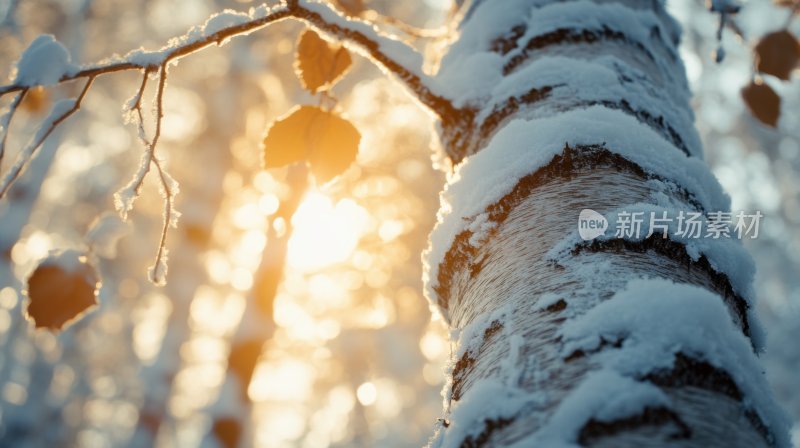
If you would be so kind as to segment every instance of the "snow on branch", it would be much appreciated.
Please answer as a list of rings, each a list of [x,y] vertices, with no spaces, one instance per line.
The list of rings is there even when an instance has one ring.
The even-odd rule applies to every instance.
[[[59,55],[59,66],[49,68],[45,77],[25,68],[36,66],[30,62],[38,60],[22,58],[17,64],[17,76],[11,84],[0,86],[0,96],[14,92],[19,92],[34,86],[62,83],[76,79],[94,77],[121,71],[137,70],[154,71],[162,66],[215,44],[221,45],[234,37],[249,34],[270,24],[289,19],[300,20],[321,31],[344,41],[388,72],[396,76],[425,105],[440,115],[451,111],[452,107],[449,101],[435,91],[429,77],[422,72],[422,56],[410,46],[391,36],[382,33],[370,22],[348,17],[327,3],[308,0],[292,0],[274,7],[262,6],[250,9],[248,14],[228,10],[212,16],[202,25],[194,27],[184,35],[170,40],[166,46],[154,51],[140,49],[132,51],[122,57],[115,57],[99,63],[78,67],[72,65],[67,56],[57,50],[64,48],[49,36],[41,36],[31,44],[26,53],[36,50],[36,54],[50,53]],[[37,51],[41,46],[48,51]]]

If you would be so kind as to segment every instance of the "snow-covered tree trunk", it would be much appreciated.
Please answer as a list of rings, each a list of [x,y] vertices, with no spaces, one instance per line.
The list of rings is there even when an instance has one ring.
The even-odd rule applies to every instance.
[[[695,238],[681,234],[680,222],[666,223],[668,236],[647,229],[650,218],[698,212],[705,216],[730,210],[729,200],[704,162],[689,103],[690,94],[677,48],[680,31],[659,1],[476,0],[463,6],[460,35],[442,59],[436,81],[447,98],[452,98],[453,112],[443,117],[440,128],[444,150],[456,167],[442,195],[442,210],[425,257],[427,294],[451,327],[455,347],[445,395],[445,411],[432,446],[774,446],[788,445],[786,420],[773,403],[755,355],[762,341],[753,313],[752,263],[735,238]],[[578,216],[584,209],[600,223],[604,217],[609,223],[605,234],[585,242],[578,234]],[[641,234],[615,237],[615,228],[623,224],[619,211],[644,213]]]

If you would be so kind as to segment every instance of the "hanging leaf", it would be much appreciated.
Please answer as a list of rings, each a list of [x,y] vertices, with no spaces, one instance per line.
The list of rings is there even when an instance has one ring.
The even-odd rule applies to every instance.
[[[325,183],[344,172],[355,159],[361,136],[357,129],[348,121],[331,112],[312,106],[300,106],[295,108],[282,118],[278,119],[268,130],[263,142],[264,150],[264,164],[266,168],[279,167],[303,161],[308,162],[315,177],[320,184]]]
[[[788,80],[792,71],[797,67],[800,60],[800,44],[794,35],[785,30],[768,34],[762,38],[755,48],[756,60],[756,66],[758,71],[775,76],[783,80]]]
[[[301,36],[298,42],[295,65],[295,70],[303,86],[313,94],[321,90],[326,90],[342,77],[351,66],[352,62],[349,52],[340,45],[332,44],[322,38],[312,30],[306,30]]]
[[[780,107],[781,99],[769,86],[761,82],[752,82],[742,89],[741,93],[746,105],[757,119],[768,126],[776,127],[778,119],[780,115]]]
[[[325,112],[325,117],[328,121],[323,120],[324,124],[320,128],[320,139],[316,148],[311,152],[309,161],[311,170],[319,183],[326,183],[344,172],[352,163],[355,159],[357,154],[361,136],[357,129],[348,121],[331,113]]]
[[[98,285],[98,276],[96,270],[87,260],[85,256],[76,251],[66,251],[53,254],[40,263],[28,280],[28,288],[27,293],[30,300],[27,309],[27,313],[37,328],[43,327],[55,330],[63,329],[64,325],[97,303],[96,298],[96,292]]]

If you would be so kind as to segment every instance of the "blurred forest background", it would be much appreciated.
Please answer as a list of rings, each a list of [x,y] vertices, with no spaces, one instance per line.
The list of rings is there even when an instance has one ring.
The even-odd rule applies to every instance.
[[[171,69],[165,96],[164,127],[159,152],[181,187],[177,208],[184,215],[169,237],[170,270],[165,288],[149,284],[146,273],[158,245],[163,203],[151,175],[115,254],[104,253],[98,266],[102,279],[98,308],[59,334],[34,329],[25,318],[24,280],[51,249],[83,248],[86,230],[98,216],[113,211],[113,195],[132,175],[142,151],[134,126],[125,125],[120,107],[137,89],[140,77],[132,72],[99,77],[79,112],[49,138],[24,178],[0,204],[0,440],[19,446],[108,447],[149,444],[142,431],[153,433],[158,446],[216,446],[208,431],[223,413],[239,416],[230,401],[237,392],[224,387],[229,352],[263,258],[271,255],[270,243],[291,229],[284,275],[274,299],[274,331],[265,344],[247,393],[253,403],[252,426],[244,436],[260,447],[419,446],[426,442],[442,406],[443,369],[450,352],[445,331],[421,294],[421,252],[434,222],[444,175],[432,164],[432,120],[394,83],[358,56],[353,71],[333,89],[341,108],[364,135],[356,163],[332,186],[297,191],[288,169],[261,171],[260,143],[267,125],[294,105],[316,103],[316,99],[302,89],[292,71],[295,42],[304,26],[288,21],[187,57]],[[733,199],[733,209],[764,213],[759,239],[745,241],[756,260],[759,313],[768,332],[767,352],[761,357],[779,402],[800,422],[800,110],[800,80],[765,79],[784,99],[778,129],[767,128],[750,116],[739,95],[752,76],[751,48],[759,37],[786,24],[789,11],[766,0],[747,0],[736,20],[748,42],[724,32],[725,61],[715,64],[717,18],[698,0],[673,0],[669,7],[685,28],[682,52],[695,97],[694,106],[708,161]],[[247,0],[0,0],[0,76],[8,76],[21,51],[40,33],[52,33],[68,47],[77,62],[92,62],[142,46],[153,50],[224,8],[243,10],[255,5]],[[366,7],[365,18],[384,16],[421,28],[438,29],[448,24],[449,0],[340,0],[342,8]],[[29,94],[9,138],[10,156],[36,128],[54,100],[78,93],[79,85],[68,85]],[[416,46],[434,53],[446,32],[413,39]],[[301,200],[292,220],[279,216],[280,203]],[[386,19],[378,21],[401,36],[406,28]],[[795,440],[800,444],[800,423],[795,425]]]

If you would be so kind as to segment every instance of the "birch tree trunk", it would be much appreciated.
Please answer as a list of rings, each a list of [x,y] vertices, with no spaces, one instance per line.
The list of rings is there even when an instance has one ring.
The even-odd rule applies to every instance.
[[[436,79],[453,100],[454,112],[443,117],[439,132],[448,159],[457,165],[442,195],[442,210],[425,257],[427,294],[454,334],[454,352],[445,393],[445,412],[431,446],[593,446],[614,447],[671,446],[788,446],[786,418],[774,404],[756,358],[761,336],[753,316],[752,263],[735,238],[689,238],[672,222],[664,239],[660,230],[649,236],[646,219],[640,236],[614,236],[619,211],[675,215],[679,213],[729,211],[729,200],[705,164],[689,104],[690,94],[677,47],[681,31],[658,0],[575,1],[521,0],[476,0],[461,7],[460,35],[443,57]],[[605,235],[586,242],[577,236],[578,216],[586,208],[597,212],[611,223]]]

